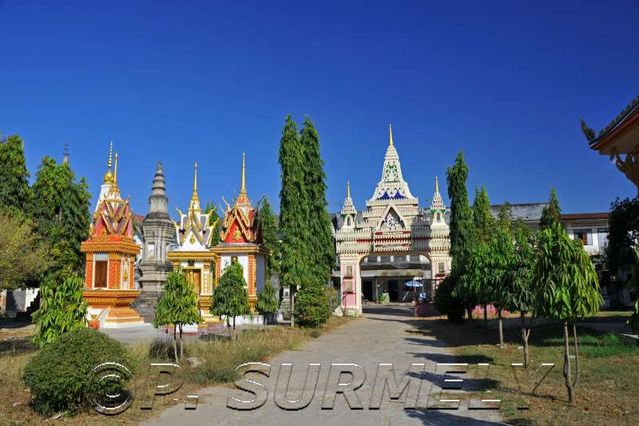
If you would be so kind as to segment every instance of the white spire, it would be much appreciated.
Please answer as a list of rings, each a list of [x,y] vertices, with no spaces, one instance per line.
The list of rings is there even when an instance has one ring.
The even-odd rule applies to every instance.
[[[431,210],[435,210],[444,211],[445,213],[446,208],[443,202],[443,201],[442,197],[439,191],[439,187],[438,178],[436,175],[435,180],[435,190],[432,201],[431,206]]]
[[[352,200],[350,192],[350,183],[351,182],[347,181],[347,193],[341,212],[342,215],[356,215],[357,211]]]
[[[386,151],[381,179],[377,185],[374,195],[369,201],[395,199],[409,199],[414,200],[415,198],[411,193],[407,183],[404,181],[399,156],[394,144],[392,132],[392,128],[389,124],[389,144]]]

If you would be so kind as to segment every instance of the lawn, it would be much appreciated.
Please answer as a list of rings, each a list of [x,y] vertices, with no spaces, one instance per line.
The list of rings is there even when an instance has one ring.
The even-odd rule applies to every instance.
[[[114,425],[127,424],[135,424],[144,419],[159,415],[165,407],[175,404],[183,404],[186,396],[200,387],[217,384],[231,383],[236,379],[235,367],[243,362],[252,361],[263,361],[280,352],[299,348],[307,341],[344,324],[350,319],[334,317],[323,328],[307,330],[287,327],[271,327],[259,330],[247,330],[238,334],[237,340],[233,341],[224,338],[194,341],[185,345],[185,357],[199,358],[201,364],[192,368],[182,361],[184,384],[178,391],[169,395],[159,397],[154,401],[153,410],[140,410],[140,402],[137,398],[130,408],[119,416],[104,416],[92,411],[83,413],[73,417],[60,416],[58,422],[75,425],[88,424]],[[34,412],[29,406],[30,396],[29,390],[23,386],[21,379],[24,367],[36,351],[25,337],[19,340],[0,341],[0,411],[2,419],[1,424],[40,424],[47,419]],[[149,362],[156,361],[167,362],[172,349],[171,345],[143,343],[127,346],[131,362],[130,368],[134,376],[130,387],[135,395],[141,395],[144,388],[148,386],[144,372],[148,370]]]
[[[420,332],[444,340],[458,356],[458,361],[471,363],[486,362],[490,364],[488,387],[495,397],[502,400],[501,413],[509,424],[567,425],[572,424],[639,424],[639,408],[637,404],[637,393],[639,389],[639,346],[623,341],[618,334],[590,329],[584,326],[578,328],[581,371],[580,380],[576,390],[576,399],[573,404],[569,404],[562,374],[563,362],[563,340],[562,327],[553,323],[534,328],[531,334],[531,366],[525,374],[519,373],[523,394],[518,387],[511,364],[524,362],[519,329],[506,329],[506,347],[497,347],[497,330],[485,329],[481,320],[467,321],[461,324],[452,324],[443,319],[427,319],[422,322]],[[541,363],[555,363],[554,367],[535,392],[531,394],[532,387],[524,379]],[[609,315],[599,319],[607,322],[616,315]],[[517,409],[521,405],[529,405],[527,410]],[[586,323],[597,322],[598,318],[591,318]],[[539,378],[547,370],[540,370]]]

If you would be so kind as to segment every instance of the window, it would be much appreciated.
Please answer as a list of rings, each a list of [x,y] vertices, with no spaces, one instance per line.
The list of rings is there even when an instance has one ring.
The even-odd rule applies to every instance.
[[[580,240],[583,244],[584,245],[592,245],[592,233],[590,229],[574,229],[573,232],[574,238]]]
[[[108,261],[104,260],[96,260],[94,264],[94,288],[107,288],[107,279]]]
[[[598,239],[599,248],[604,249],[608,246],[608,232],[609,234],[608,228],[600,228],[598,230],[597,228]]]
[[[438,273],[442,274],[445,273],[445,264],[443,262],[439,262],[441,263],[438,263]]]

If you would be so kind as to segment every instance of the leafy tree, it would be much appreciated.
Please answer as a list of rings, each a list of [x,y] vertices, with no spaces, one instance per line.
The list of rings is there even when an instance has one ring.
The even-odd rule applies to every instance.
[[[156,307],[156,316],[153,322],[154,327],[165,325],[173,325],[173,338],[174,354],[176,362],[183,357],[183,326],[188,324],[201,323],[201,318],[198,309],[198,304],[197,295],[193,284],[188,281],[182,269],[177,269],[169,273],[160,298]],[[178,332],[179,330],[179,338],[180,354],[178,358]]]
[[[318,327],[325,323],[329,318],[331,314],[329,303],[324,286],[315,282],[304,285],[296,295],[295,304],[295,317],[298,324],[303,327]]]
[[[305,116],[303,128],[300,135],[300,142],[305,152],[305,165],[304,179],[307,205],[307,226],[306,253],[310,261],[311,279],[322,285],[326,285],[329,281],[332,269],[335,264],[335,247],[332,232],[332,225],[327,207],[326,194],[326,176],[324,170],[324,162],[321,157],[319,140],[319,136],[310,118]]]
[[[81,277],[72,273],[56,276],[51,275],[45,278],[40,288],[40,307],[33,315],[33,321],[36,327],[34,341],[40,348],[54,341],[63,333],[85,327],[86,323],[87,304],[84,300],[82,291],[83,281]]]
[[[236,316],[245,315],[250,313],[248,297],[248,293],[246,289],[246,282],[244,278],[242,266],[235,259],[230,265],[225,268],[220,279],[219,285],[213,290],[212,303],[210,310],[212,314],[220,316],[226,316],[227,326],[231,337],[235,339],[235,334]],[[232,320],[232,329],[231,326],[231,318]]]
[[[453,296],[453,288],[457,286],[452,275],[449,275],[440,283],[436,290],[434,303],[438,311],[443,314],[447,315],[448,321],[457,322],[463,320],[464,311],[464,307],[461,299]]]
[[[451,202],[450,237],[451,245],[450,254],[452,258],[451,269],[451,277],[447,283],[451,290],[446,306],[452,307],[458,300],[466,310],[469,317],[477,301],[472,299],[469,295],[465,295],[461,298],[456,297],[453,290],[456,286],[460,276],[463,275],[463,270],[468,254],[471,250],[473,237],[473,220],[472,211],[469,205],[467,187],[468,169],[462,152],[458,152],[454,166],[447,168],[448,195]]]
[[[264,286],[257,296],[256,310],[261,314],[264,315],[275,313],[279,310],[279,305],[278,300],[276,296],[275,290],[268,279]]]
[[[275,215],[274,215],[269,202],[265,196],[261,202],[260,213],[264,246],[270,251],[267,261],[266,274],[266,282],[269,283],[272,276],[279,274],[281,257],[280,256],[280,243],[277,236],[277,227]]]
[[[48,267],[49,257],[47,247],[41,243],[33,232],[31,223],[24,217],[12,215],[8,213],[0,211],[0,257],[0,289],[12,289],[24,284],[28,280],[36,278]]]
[[[0,134],[0,210],[4,210],[8,212],[12,215],[20,215],[24,216],[28,209],[28,206],[31,200],[31,190],[28,183],[29,173],[27,169],[24,153],[24,145],[22,139],[17,135],[13,135],[3,138]]]
[[[281,167],[281,175],[282,187],[280,193],[280,231],[282,236],[281,251],[280,281],[283,286],[294,286],[306,284],[311,281],[308,257],[308,231],[307,226],[308,208],[307,195],[305,189],[305,151],[301,144],[295,123],[289,114],[286,118],[280,143],[279,156],[279,163]]]
[[[38,233],[50,249],[53,263],[49,273],[58,274],[68,269],[78,274],[82,274],[84,269],[84,257],[80,250],[80,243],[88,238],[90,223],[90,216],[89,209],[90,195],[87,184],[83,177],[78,183],[68,162],[58,163],[50,157],[44,157],[37,173],[33,188],[33,200],[30,211]]]
[[[495,225],[495,219],[493,218],[490,201],[485,186],[480,189],[476,189],[472,212],[473,222],[475,233],[475,237],[480,240],[487,241],[491,235]]]
[[[617,198],[611,205],[611,209],[609,217],[609,224],[608,245],[606,249],[606,254],[608,270],[614,274],[622,266],[634,263],[634,249],[639,243],[639,198],[629,198],[621,200]]]
[[[561,211],[555,188],[551,188],[550,196],[549,200],[549,204],[543,208],[542,213],[540,220],[539,226],[542,230],[550,227],[556,224],[560,223],[561,215]]]
[[[213,226],[213,233],[211,241],[211,246],[216,246],[220,241],[220,217],[217,210],[216,206],[211,202],[207,202],[204,212],[205,214],[209,214],[209,226]]]
[[[574,389],[578,383],[580,371],[576,325],[578,320],[596,313],[602,302],[602,298],[600,294],[597,274],[589,256],[585,251],[580,241],[570,239],[567,233],[560,223],[556,223],[540,232],[538,254],[534,272],[534,281],[539,289],[536,305],[541,315],[562,321],[564,334],[564,361],[563,374],[568,394],[569,403],[574,400]],[[569,328],[572,328],[575,365],[575,372],[571,375],[570,345]]]
[[[639,248],[636,247],[634,248],[635,262],[633,266],[632,277],[630,285],[636,290],[639,290]],[[639,332],[639,297],[635,302],[634,311],[627,323],[635,333]]]
[[[536,294],[537,288],[533,279],[533,274],[536,258],[536,236],[522,220],[517,220],[512,227],[512,234],[514,245],[513,255],[506,284],[510,293],[510,299],[504,307],[512,312],[520,311],[522,340],[524,348],[524,364],[526,368],[530,364],[529,347],[529,338],[534,320],[537,314],[536,301]],[[526,314],[530,315],[527,320]]]

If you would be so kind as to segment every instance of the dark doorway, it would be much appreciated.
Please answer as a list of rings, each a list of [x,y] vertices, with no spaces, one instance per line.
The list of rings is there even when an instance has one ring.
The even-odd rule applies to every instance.
[[[373,301],[373,281],[370,281],[366,280],[368,281],[363,281],[362,288],[363,296],[366,300],[371,301]]]
[[[399,284],[397,280],[389,280],[388,282],[388,286],[389,298],[391,302],[398,302],[399,300],[400,289],[399,288]]]

